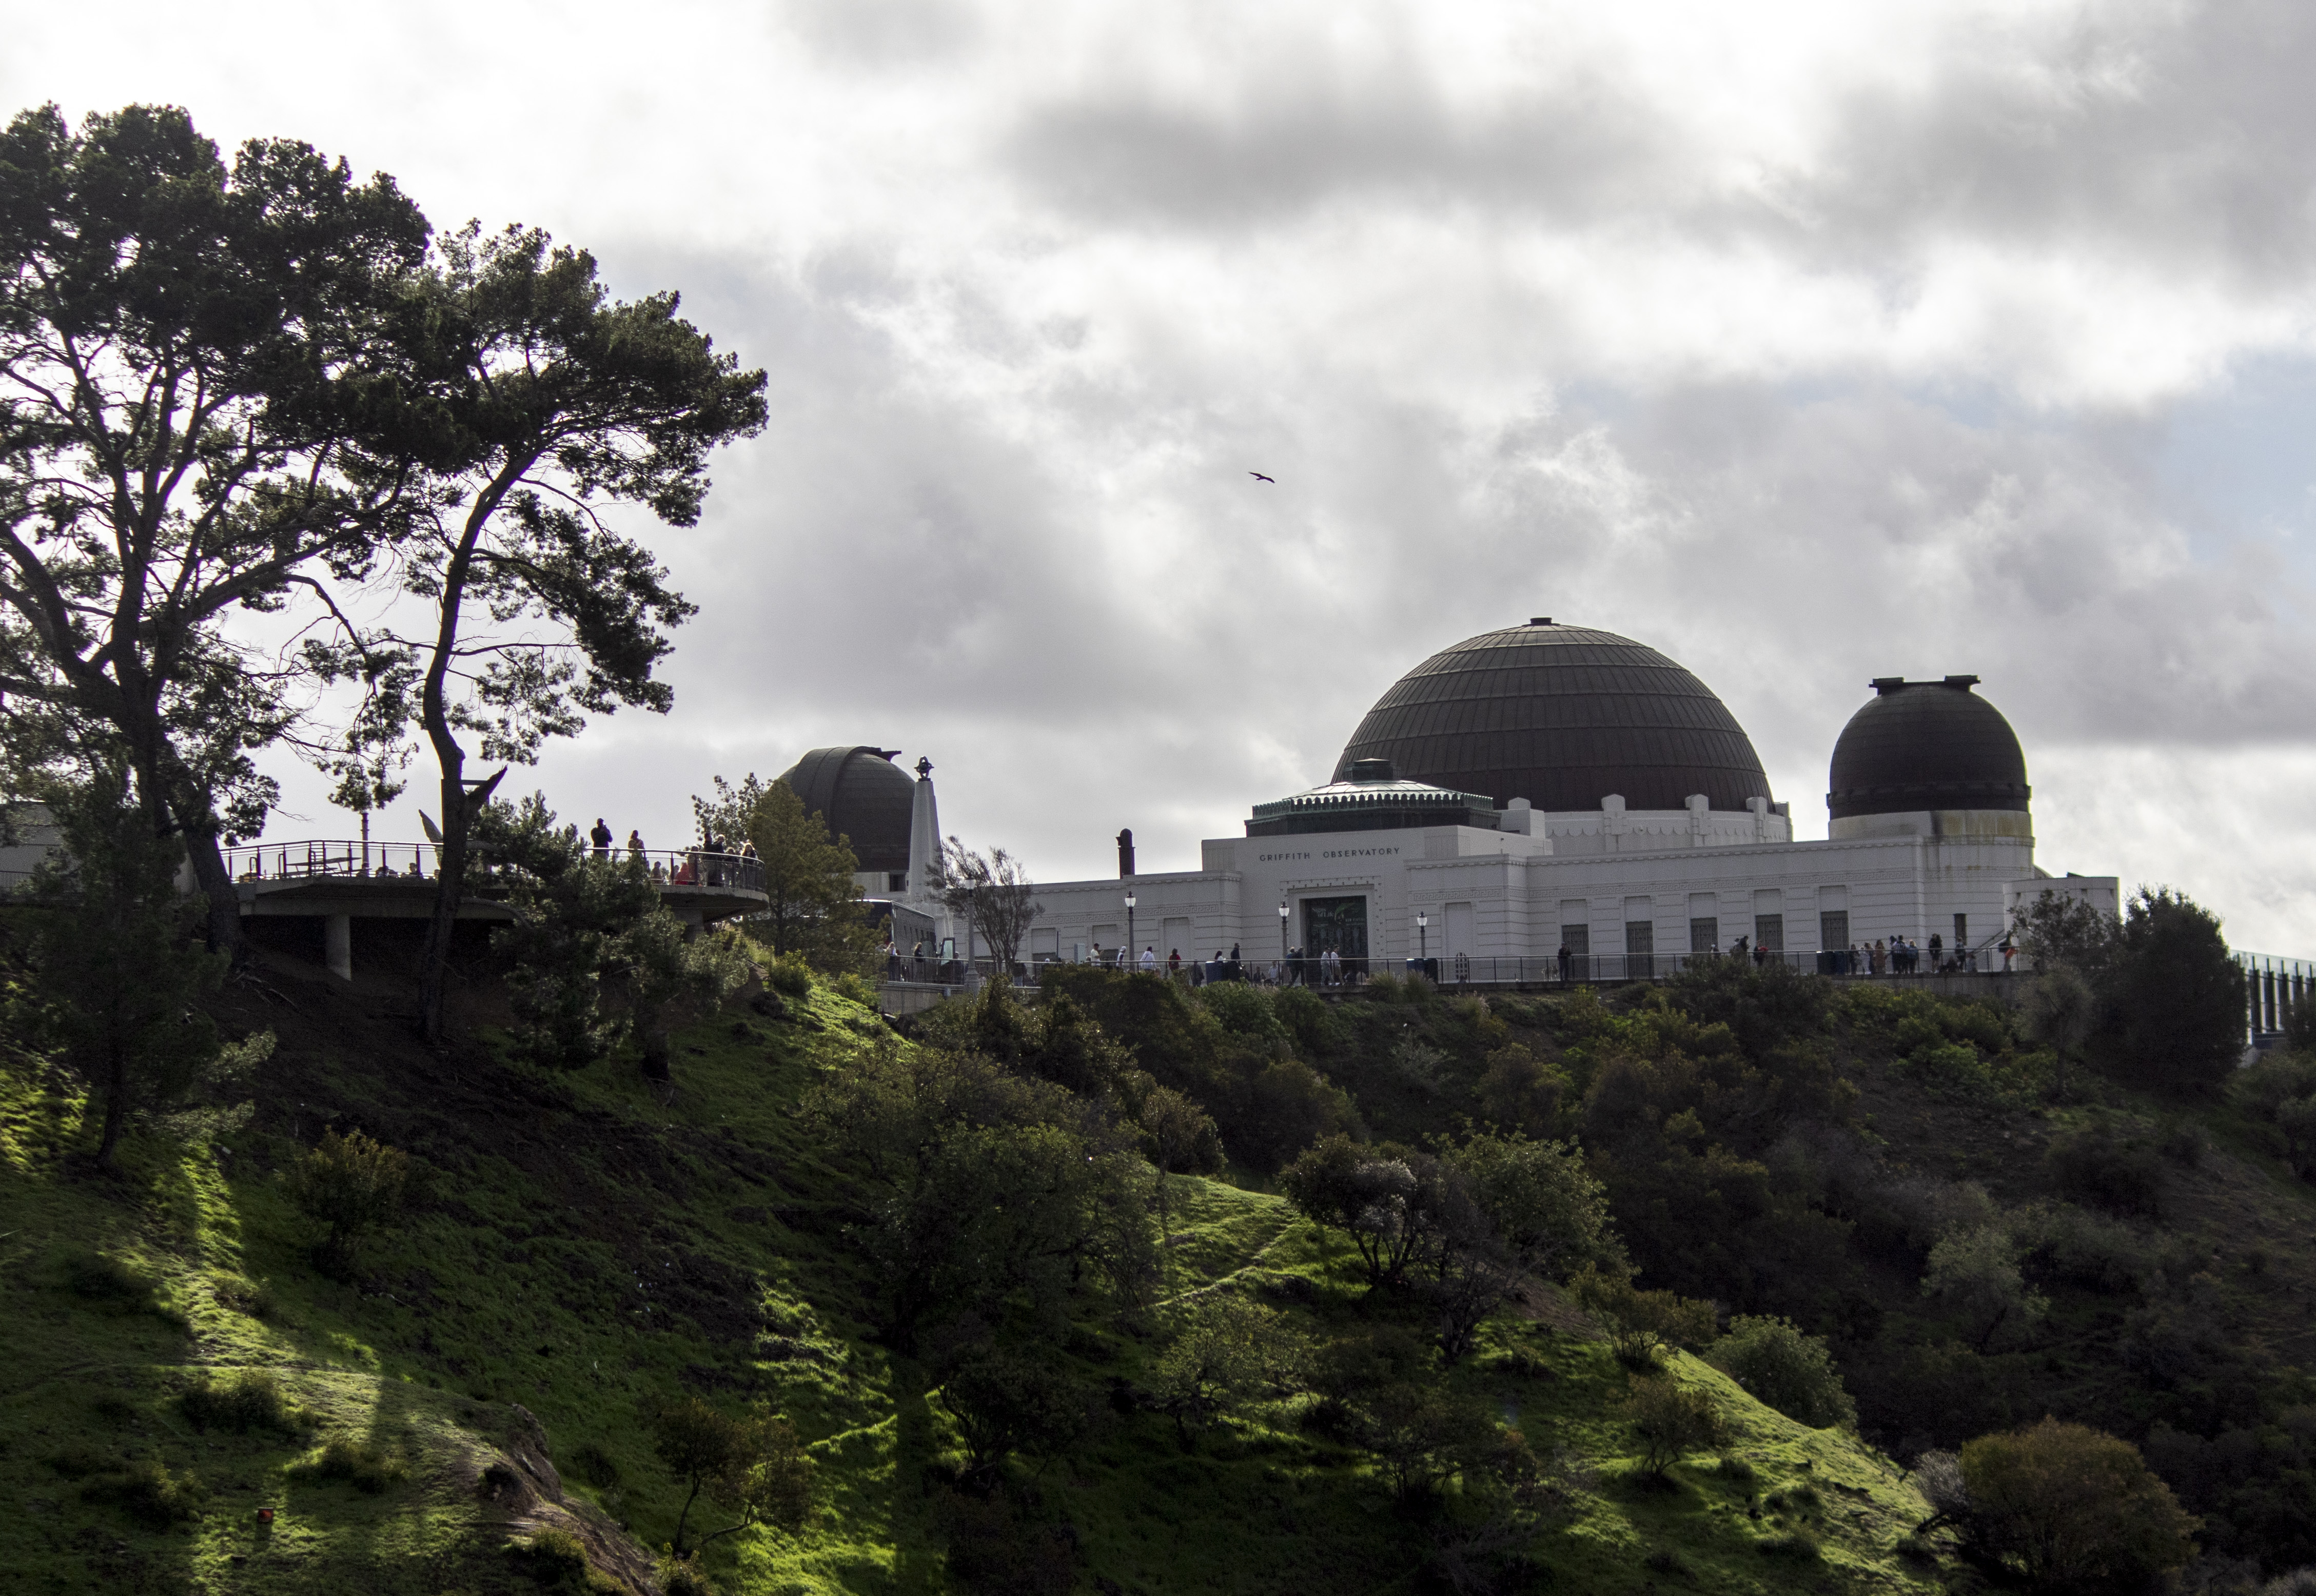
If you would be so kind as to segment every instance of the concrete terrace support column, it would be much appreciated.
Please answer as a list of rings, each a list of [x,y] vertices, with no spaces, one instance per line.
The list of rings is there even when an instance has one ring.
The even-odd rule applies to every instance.
[[[351,916],[345,914],[332,914],[325,917],[325,965],[331,973],[343,980],[352,982]]]

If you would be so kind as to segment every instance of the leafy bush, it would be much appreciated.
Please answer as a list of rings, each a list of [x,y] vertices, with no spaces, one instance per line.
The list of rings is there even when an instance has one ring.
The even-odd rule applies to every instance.
[[[2162,1158],[2149,1137],[2138,1128],[2103,1116],[2052,1137],[2044,1161],[2062,1190],[2071,1198],[2119,1213],[2160,1217],[2166,1172]]]
[[[2068,1205],[2047,1205],[2026,1210],[2014,1219],[2013,1233],[2026,1247],[2026,1264],[2041,1279],[2068,1283],[2111,1295],[2132,1291],[2155,1265],[2147,1243],[2138,1233],[2114,1219]]]
[[[147,1459],[94,1474],[85,1479],[79,1493],[85,1501],[118,1504],[147,1527],[160,1530],[180,1521],[199,1519],[207,1491],[192,1474],[173,1476],[161,1462]]]
[[[1824,1337],[1808,1335],[1783,1318],[1740,1316],[1732,1320],[1727,1333],[1712,1349],[1709,1360],[1727,1373],[1757,1399],[1803,1423],[1817,1428],[1856,1425],[1856,1406],[1843,1386]]]
[[[2176,1092],[2214,1089],[2231,1079],[2243,1051],[2246,1003],[2242,973],[2228,951],[2217,916],[2169,889],[2143,890],[2130,903],[2098,986],[2105,1006],[2104,1019],[2090,1045],[2093,1057],[2106,1071],[2135,1084]]]
[[[1174,1336],[1151,1369],[1150,1389],[1157,1408],[1173,1417],[1186,1449],[1194,1430],[1266,1394],[1285,1390],[1299,1373],[1305,1353],[1303,1339],[1281,1313],[1250,1302],[1232,1292],[1216,1290],[1195,1297],[1179,1311]]]
[[[596,1442],[589,1440],[579,1443],[569,1454],[571,1470],[583,1482],[599,1489],[606,1489],[619,1484],[621,1472],[617,1462],[605,1449]]]
[[[1636,1289],[1622,1270],[1588,1268],[1572,1281],[1572,1294],[1578,1305],[1608,1332],[1616,1357],[1631,1370],[1653,1369],[1661,1348],[1670,1345],[1698,1349],[1711,1342],[1716,1331],[1716,1316],[1712,1303],[1684,1298],[1670,1291]]]
[[[1194,1001],[1216,1019],[1225,1031],[1266,1050],[1292,1045],[1292,1038],[1274,1010],[1271,996],[1263,989],[1241,982],[1218,982],[1196,990]]]
[[[1643,1467],[1647,1477],[1661,1480],[1670,1467],[1689,1452],[1719,1449],[1729,1444],[1730,1431],[1717,1404],[1707,1390],[1681,1385],[1668,1376],[1635,1378],[1623,1410],[1643,1448]]]
[[[813,977],[809,967],[801,955],[788,955],[774,958],[766,968],[763,978],[770,987],[789,998],[803,999],[809,997],[813,985]]]
[[[807,1522],[813,1511],[815,1485],[812,1461],[786,1421],[762,1412],[742,1419],[730,1418],[696,1397],[685,1397],[646,1411],[646,1421],[660,1459],[688,1489],[670,1556],[681,1562],[689,1554],[685,1540],[690,1511],[703,1493],[738,1510],[737,1520],[702,1538],[699,1546],[762,1522],[793,1532]]]
[[[676,1556],[672,1549],[667,1549],[655,1560],[655,1575],[663,1596],[717,1596],[716,1585],[690,1556]]]
[[[317,1452],[292,1465],[285,1471],[290,1478],[310,1482],[334,1481],[350,1484],[366,1493],[378,1494],[403,1479],[407,1472],[404,1460],[396,1454],[370,1443],[342,1436],[330,1439]]]
[[[2149,1470],[2135,1447],[2114,1436],[2047,1417],[2035,1426],[1979,1438],[1964,1446],[1958,1461],[1964,1500],[1955,1506],[1964,1531],[1985,1554],[2015,1567],[2030,1580],[2045,1586],[2108,1590],[2128,1588],[2185,1563],[2194,1551],[2191,1534],[2199,1522],[2181,1509],[2167,1485]]]
[[[2295,1049],[2270,1051],[2240,1074],[2232,1090],[2237,1101],[2250,1114],[2276,1127],[2286,1163],[2303,1180],[2316,1180],[2316,1054]],[[2293,1015],[2316,1016],[2316,1001],[2296,1006]]]
[[[934,1395],[952,1418],[966,1446],[967,1475],[984,1485],[994,1481],[1007,1460],[1018,1450],[1047,1458],[1069,1450],[1087,1431],[1093,1409],[1092,1393],[1056,1363],[1020,1350],[977,1347],[956,1361]]]
[[[1948,1236],[1932,1248],[1920,1288],[1923,1294],[1938,1299],[1963,1315],[1974,1334],[1975,1350],[1983,1352],[2004,1324],[2040,1318],[2048,1309],[2047,1300],[2026,1288],[2020,1267],[2024,1250],[2006,1226],[1991,1225]]]
[[[354,1245],[362,1235],[388,1226],[399,1217],[410,1179],[411,1162],[406,1153],[377,1142],[358,1130],[344,1137],[333,1128],[325,1132],[320,1143],[289,1171],[285,1180],[292,1200],[301,1211],[327,1227],[316,1258],[335,1273],[352,1267]]]
[[[1807,1526],[1796,1526],[1760,1537],[1755,1543],[1755,1549],[1764,1556],[1798,1562],[1818,1560],[1822,1556],[1822,1546],[1818,1535]]]
[[[629,1587],[591,1565],[584,1542],[570,1532],[550,1527],[537,1530],[527,1541],[513,1543],[508,1549],[521,1558],[534,1581],[549,1589],[586,1592],[592,1596],[625,1596]],[[662,1590],[671,1592],[677,1588],[663,1579]],[[694,1588],[702,1591],[713,1590],[705,1584]]]
[[[249,1371],[228,1384],[204,1381],[187,1389],[179,1398],[180,1408],[197,1431],[215,1429],[241,1433],[264,1429],[285,1434],[298,1434],[319,1422],[313,1413],[284,1397],[274,1377],[267,1371]]]

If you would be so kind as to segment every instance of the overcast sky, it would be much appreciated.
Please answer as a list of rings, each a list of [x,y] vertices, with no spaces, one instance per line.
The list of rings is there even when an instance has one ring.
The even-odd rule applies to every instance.
[[[674,287],[719,344],[771,370],[771,426],[721,458],[706,522],[663,546],[700,616],[680,635],[672,716],[620,715],[512,778],[573,816],[676,844],[711,773],[775,775],[810,746],[869,741],[934,760],[946,828],[1021,852],[1042,879],[1112,872],[1111,835],[1131,825],[1146,869],[1195,868],[1198,837],[1236,834],[1250,805],[1323,780],[1364,709],[1411,664],[1461,638],[1541,613],[1635,637],[1699,673],[1747,727],[1802,836],[1823,835],[1826,758],[1873,675],[1976,673],[2026,744],[2042,864],[2178,887],[2222,913],[2238,946],[2316,956],[2316,660],[2309,610],[2316,552],[2316,6],[2302,4],[934,4],[934,0],[806,0],[755,4],[26,5],[10,0],[0,65],[9,108],[176,102],[219,141],[291,135],[396,177],[437,223],[525,221],[592,249],[623,295]],[[291,808],[272,834],[344,834],[316,780],[283,768]],[[408,798],[386,829],[416,834]]]

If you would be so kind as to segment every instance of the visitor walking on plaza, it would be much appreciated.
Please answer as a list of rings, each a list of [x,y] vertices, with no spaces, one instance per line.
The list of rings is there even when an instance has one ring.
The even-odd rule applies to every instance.
[[[615,836],[602,817],[598,816],[590,834],[593,847],[593,856],[598,860],[608,860]]]

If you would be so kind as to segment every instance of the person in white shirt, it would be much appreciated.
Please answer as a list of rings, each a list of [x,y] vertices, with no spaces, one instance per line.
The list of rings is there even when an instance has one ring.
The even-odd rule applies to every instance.
[[[1157,957],[1154,952],[1154,946],[1148,946],[1141,957],[1140,963],[1143,972],[1154,974],[1158,964]]]

